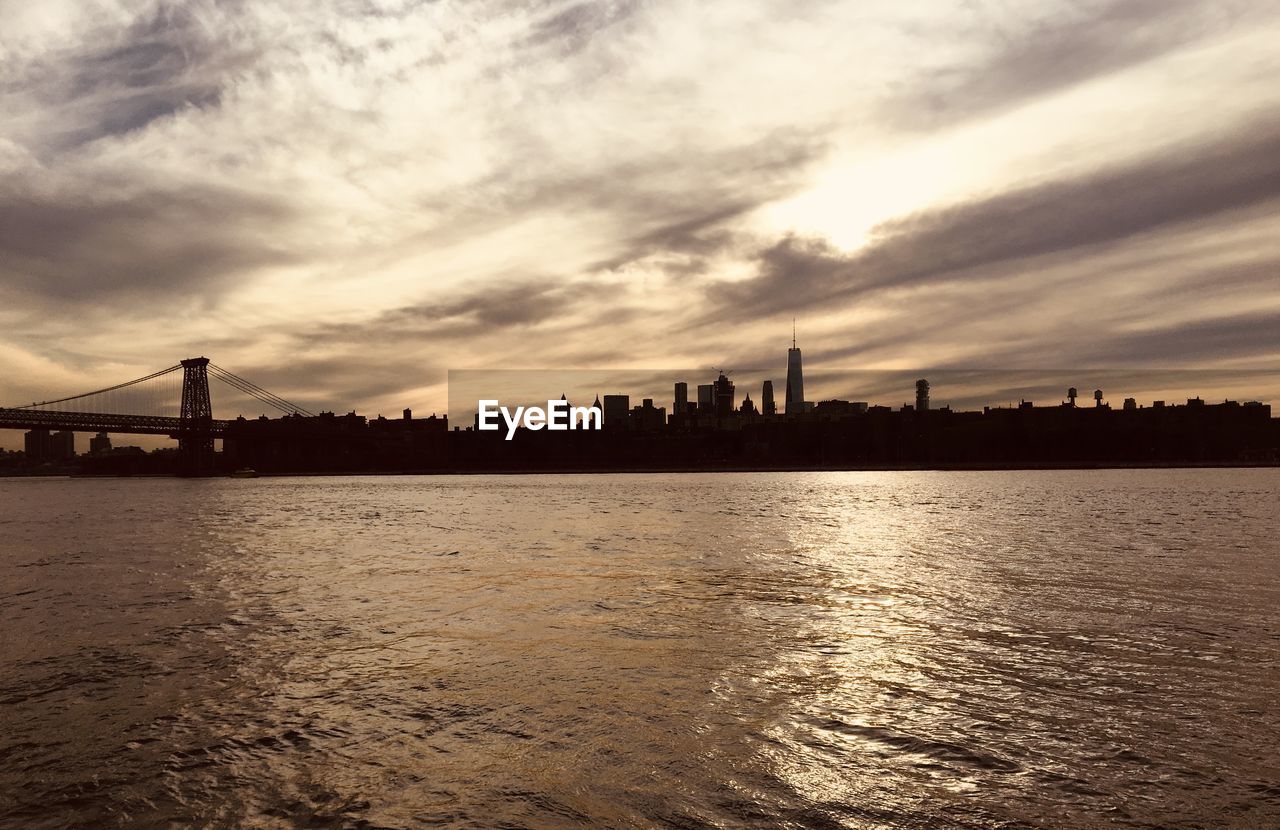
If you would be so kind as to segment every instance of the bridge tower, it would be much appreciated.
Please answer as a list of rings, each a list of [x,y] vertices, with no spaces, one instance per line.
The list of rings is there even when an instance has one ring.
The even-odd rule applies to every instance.
[[[208,358],[199,357],[182,360],[183,378],[179,433],[179,470],[182,475],[193,476],[213,475],[214,470],[214,441],[212,433],[212,410],[209,390],[207,368],[210,362]]]

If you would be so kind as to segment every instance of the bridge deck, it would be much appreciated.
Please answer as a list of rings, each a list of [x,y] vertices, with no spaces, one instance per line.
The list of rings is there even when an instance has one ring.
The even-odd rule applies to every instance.
[[[75,412],[61,412],[26,409],[0,408],[0,429],[12,429],[29,430],[34,429],[67,430],[79,432],[103,432],[119,434],[145,434],[177,437],[182,430],[181,419],[174,417],[126,415]],[[209,432],[216,437],[226,434],[231,422],[216,419],[210,422]]]

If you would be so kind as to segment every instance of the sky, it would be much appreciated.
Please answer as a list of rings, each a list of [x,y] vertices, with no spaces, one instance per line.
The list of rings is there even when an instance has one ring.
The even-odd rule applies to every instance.
[[[1114,0],[1011,2],[903,0],[647,0],[643,2],[316,0],[0,0],[0,405],[94,390],[201,355],[309,409],[384,413],[445,411],[449,370],[505,369],[737,370],[743,387],[770,376],[781,389],[794,319],[812,399],[910,401],[911,391],[866,380],[932,372],[935,397],[971,402],[1106,377],[1118,396],[1280,398],[1280,0]],[[241,404],[214,394],[218,415]],[[21,434],[0,432],[0,446],[16,446]]]

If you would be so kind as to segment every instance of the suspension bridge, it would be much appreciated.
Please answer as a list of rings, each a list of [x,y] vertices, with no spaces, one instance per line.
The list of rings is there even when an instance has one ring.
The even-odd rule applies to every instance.
[[[178,439],[181,470],[190,476],[212,472],[215,439],[227,436],[240,422],[213,418],[209,377],[286,415],[315,417],[313,413],[274,394],[252,382],[212,363],[207,357],[196,357],[133,380],[81,394],[9,408],[0,408],[0,429],[49,430],[127,434],[164,435]]]

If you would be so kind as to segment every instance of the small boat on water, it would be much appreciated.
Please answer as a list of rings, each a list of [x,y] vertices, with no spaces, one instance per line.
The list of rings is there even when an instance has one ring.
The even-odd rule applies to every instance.
[[[232,472],[230,476],[234,478],[255,478],[259,477],[255,469],[247,468],[242,468]]]

